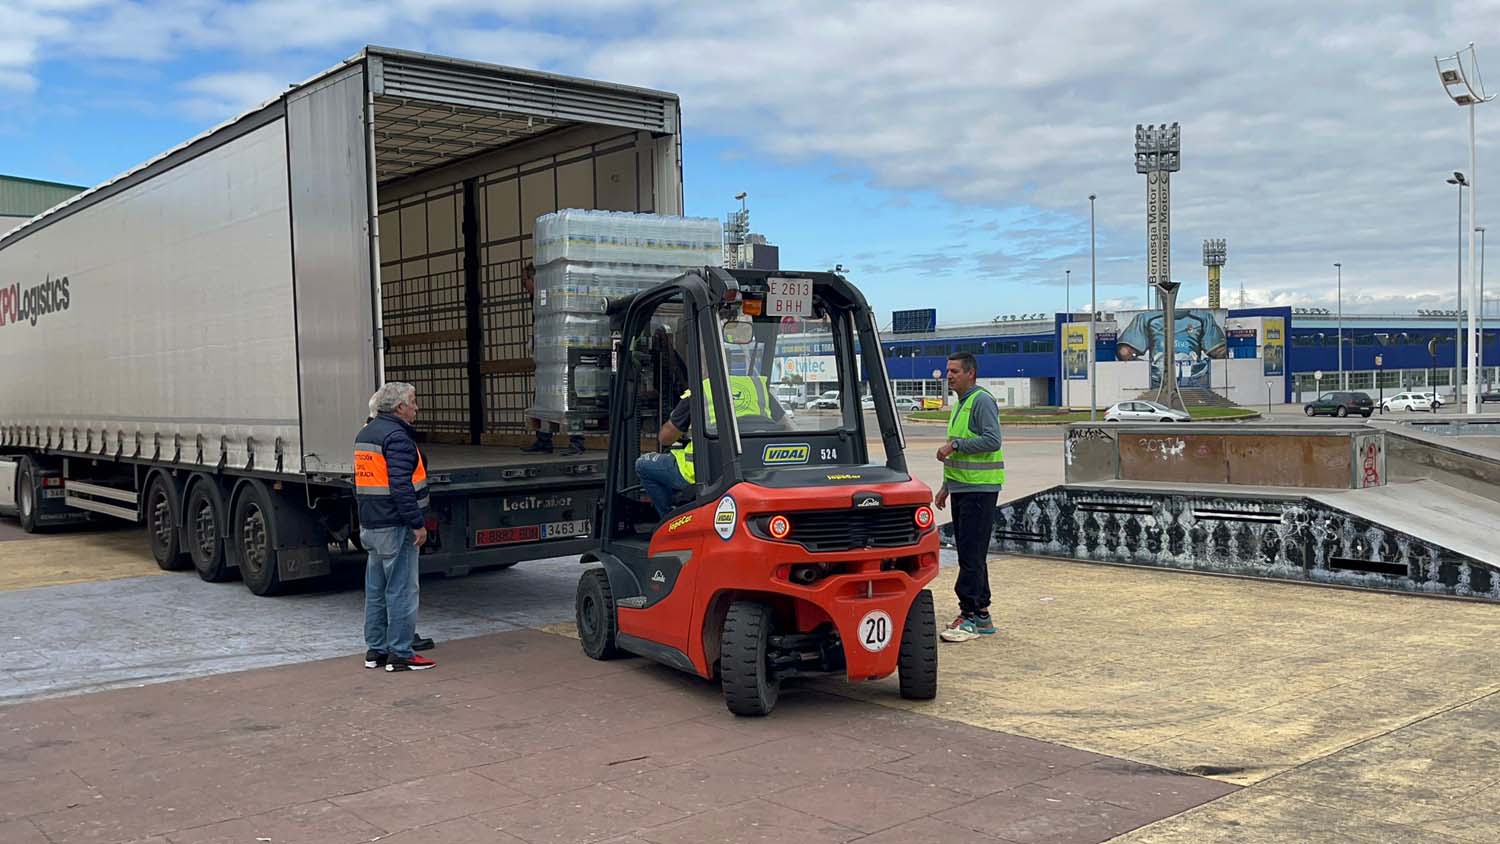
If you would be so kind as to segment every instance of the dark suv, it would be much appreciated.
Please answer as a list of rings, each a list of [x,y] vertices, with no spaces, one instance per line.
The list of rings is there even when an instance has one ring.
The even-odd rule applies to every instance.
[[[1326,393],[1304,406],[1304,412],[1308,417],[1323,414],[1343,417],[1353,414],[1358,414],[1368,418],[1373,414],[1374,402],[1368,394],[1363,392],[1331,392]]]

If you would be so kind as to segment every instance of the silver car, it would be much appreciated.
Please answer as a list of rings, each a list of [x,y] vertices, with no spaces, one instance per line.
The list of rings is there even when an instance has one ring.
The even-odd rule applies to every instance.
[[[1191,415],[1152,401],[1142,400],[1132,400],[1117,403],[1106,410],[1104,418],[1106,422],[1141,421],[1166,422],[1184,422],[1191,421]]]

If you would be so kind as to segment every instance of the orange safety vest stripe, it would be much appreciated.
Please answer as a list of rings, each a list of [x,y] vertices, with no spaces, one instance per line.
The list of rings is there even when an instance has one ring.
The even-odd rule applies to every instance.
[[[357,491],[367,494],[389,494],[389,473],[387,461],[383,454],[371,451],[357,450],[354,454],[355,480]],[[426,486],[427,476],[424,461],[419,451],[417,465],[412,476],[413,487],[419,491]]]

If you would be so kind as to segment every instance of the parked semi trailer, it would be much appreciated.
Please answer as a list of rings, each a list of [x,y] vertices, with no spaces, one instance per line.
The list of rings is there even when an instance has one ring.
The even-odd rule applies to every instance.
[[[432,505],[421,570],[453,573],[586,550],[602,486],[602,451],[575,457],[521,454],[533,384],[531,298],[521,281],[537,216],[566,207],[681,214],[679,99],[673,94],[372,46],[276,98],[40,215],[0,238],[0,501],[28,531],[101,515],[145,524],[154,558],[165,569],[194,567],[209,582],[239,577],[256,594],[272,594],[289,581],[325,574],[339,549],[357,542],[352,491],[352,438],[366,419],[368,398],[383,379],[409,381],[418,389]]]

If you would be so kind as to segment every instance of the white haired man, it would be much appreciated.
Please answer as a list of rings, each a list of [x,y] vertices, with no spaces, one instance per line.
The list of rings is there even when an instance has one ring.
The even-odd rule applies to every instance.
[[[415,653],[412,647],[419,601],[419,552],[427,537],[425,511],[429,504],[425,464],[411,428],[419,410],[413,385],[400,382],[387,382],[371,400],[375,414],[356,437],[354,445],[355,478],[361,540],[368,553],[365,610],[366,669],[384,667],[387,671],[422,670],[436,666],[435,662]]]

